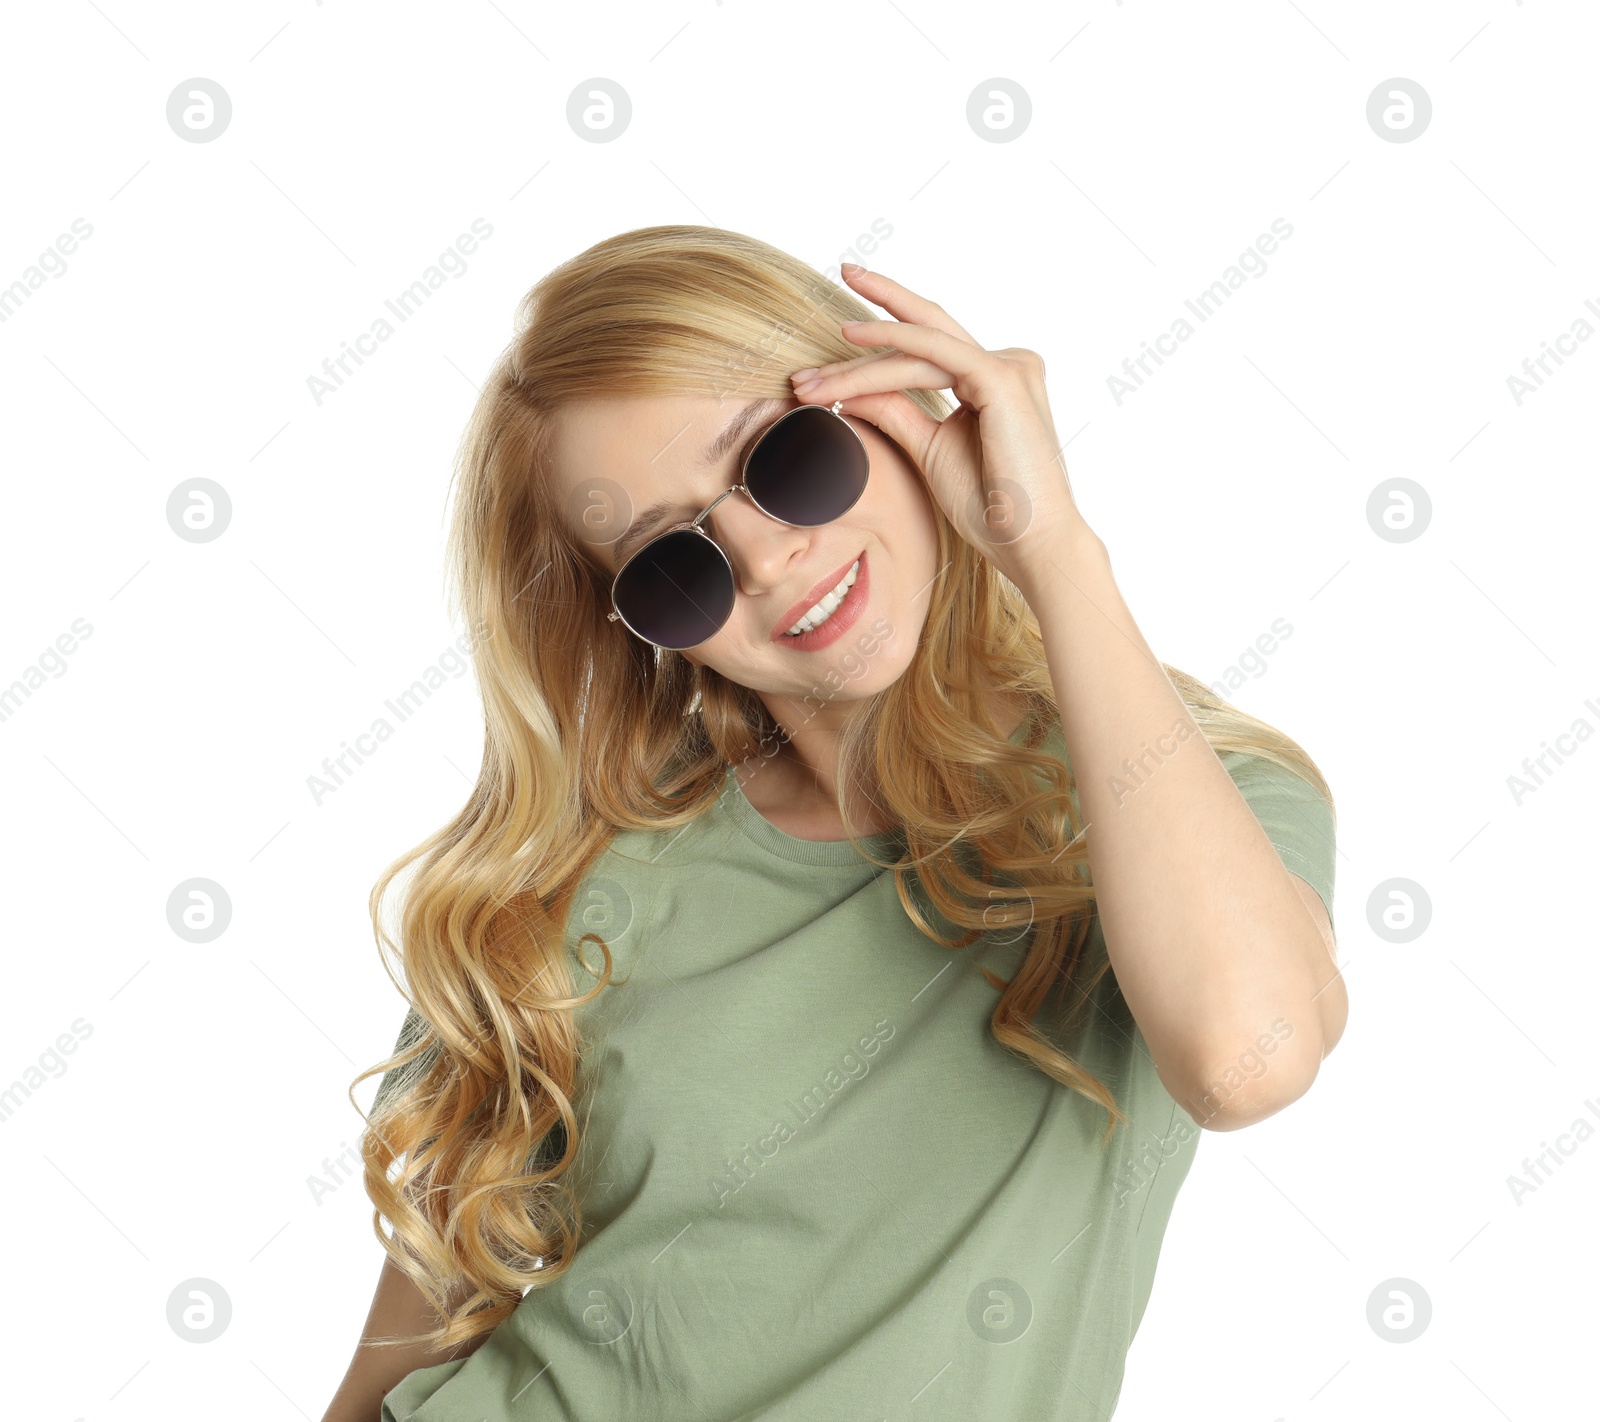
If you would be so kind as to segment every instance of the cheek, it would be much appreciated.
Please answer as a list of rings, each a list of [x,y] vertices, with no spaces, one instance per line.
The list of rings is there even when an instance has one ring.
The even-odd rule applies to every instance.
[[[733,659],[722,654],[729,635],[726,628],[698,648],[682,650],[680,654],[694,666],[721,672],[724,676],[730,674],[722,669],[731,665]]]
[[[929,492],[921,477],[896,448],[875,464],[869,495],[876,492],[875,506],[897,520],[909,518],[922,522],[933,518]]]
[[[882,482],[878,499],[871,512],[872,522],[890,536],[899,559],[903,560],[909,573],[931,557],[937,541],[936,513],[928,489],[914,469],[895,468]]]

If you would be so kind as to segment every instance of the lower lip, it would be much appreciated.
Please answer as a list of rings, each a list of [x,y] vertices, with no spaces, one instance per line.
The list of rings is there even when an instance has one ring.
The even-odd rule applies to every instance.
[[[783,635],[777,639],[780,645],[799,651],[814,651],[827,647],[844,635],[865,610],[868,594],[868,573],[867,556],[864,550],[860,557],[855,581],[846,597],[826,622],[814,629],[796,636]]]

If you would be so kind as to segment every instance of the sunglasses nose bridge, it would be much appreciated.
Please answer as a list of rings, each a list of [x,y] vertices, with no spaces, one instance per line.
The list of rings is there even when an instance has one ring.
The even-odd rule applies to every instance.
[[[637,628],[625,615],[618,601],[624,574],[641,555],[642,549],[628,558],[612,583],[613,610],[607,618],[621,621],[641,639],[673,650],[698,645],[726,622],[731,609],[737,578],[730,555],[703,525],[714,509],[731,494],[742,491],[756,509],[776,522],[795,529],[809,529],[837,518],[854,506],[864,491],[869,471],[866,446],[858,431],[839,414],[841,402],[836,402],[831,410],[818,406],[802,406],[779,419],[766,434],[792,425],[808,409],[830,414],[851,435],[860,464],[858,485],[848,498],[841,508],[837,501],[825,517],[794,524],[765,508],[744,481],[752,460],[748,455],[739,482],[728,487],[687,525],[678,525],[678,532],[698,532],[715,551],[717,562],[728,578],[725,596],[719,588],[710,595],[717,608],[702,607],[690,590],[681,586],[675,590],[703,618],[701,636],[696,641],[660,641]],[[643,612],[656,611],[647,604]],[[671,531],[660,538],[673,537]]]
[[[731,563],[718,541],[705,526],[705,521],[718,506],[731,494],[742,491],[748,496],[748,490],[740,483],[731,486],[719,495],[686,526],[688,530],[698,534],[715,547],[724,560]]]
[[[781,523],[786,522],[770,512],[751,491],[743,481],[732,485],[709,506],[701,516],[703,520],[728,496],[735,493],[741,493],[752,508],[766,517]],[[700,520],[696,520],[695,527],[704,533],[700,527]]]

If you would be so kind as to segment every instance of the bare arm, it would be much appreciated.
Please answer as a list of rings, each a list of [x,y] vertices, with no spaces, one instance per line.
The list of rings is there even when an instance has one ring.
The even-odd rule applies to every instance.
[[[1043,357],[1025,348],[985,349],[941,306],[877,272],[844,271],[851,290],[886,308],[894,319],[841,323],[840,335],[864,351],[857,357],[793,373],[797,399],[871,421],[902,448],[955,531],[1022,592],[1038,623],[1081,811],[1092,885],[1111,967],[1163,1085],[1179,1102],[1201,1097],[1279,1017],[1297,1028],[1277,1054],[1272,1073],[1203,1124],[1230,1131],[1267,1117],[1305,1093],[1343,1025],[1348,1003],[1342,976],[1329,977],[1329,945],[1271,840],[1136,624],[1112,573],[1109,554],[1074,499],[1049,405]],[[919,408],[905,392],[950,389],[961,406],[943,419]]]
[[[1267,1026],[1282,1017],[1296,1029],[1275,1057],[1272,1073],[1200,1123],[1213,1130],[1235,1130],[1278,1112],[1307,1091],[1348,1016],[1345,984],[1331,967],[1320,899],[1314,911],[1131,617],[1100,539],[1080,519],[1052,524],[1009,572],[1037,615],[1085,825],[1091,876],[1112,970],[1144,1038],[1161,1084],[1179,1101],[1201,1100]]]
[[[383,1396],[412,1371],[470,1355],[491,1336],[487,1332],[449,1351],[433,1351],[423,1344],[384,1348],[366,1346],[364,1339],[375,1336],[407,1336],[433,1330],[442,1323],[408,1277],[386,1256],[361,1338],[343,1379],[321,1422],[379,1422]]]

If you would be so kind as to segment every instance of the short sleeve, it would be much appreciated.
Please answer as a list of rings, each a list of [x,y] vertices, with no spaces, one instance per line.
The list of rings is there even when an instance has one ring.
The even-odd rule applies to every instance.
[[[1289,871],[1310,883],[1320,896],[1333,924],[1335,830],[1333,807],[1309,781],[1273,761],[1241,752],[1222,752],[1219,757]]]
[[[425,1052],[413,1061],[392,1066],[382,1077],[369,1115],[375,1114],[382,1103],[408,1080],[427,1067],[429,1053]],[[409,1008],[404,1018],[396,1042],[393,1054],[397,1054],[415,1043],[425,1030],[425,1022],[414,1008]]]

